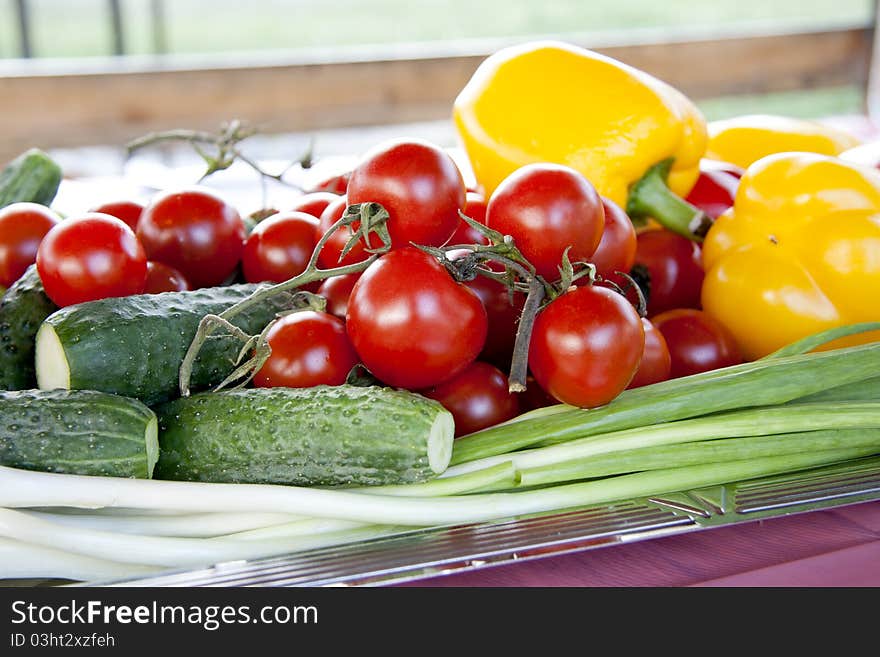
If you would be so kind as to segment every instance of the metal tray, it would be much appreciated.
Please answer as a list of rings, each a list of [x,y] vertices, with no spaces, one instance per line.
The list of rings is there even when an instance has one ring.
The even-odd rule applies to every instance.
[[[873,457],[818,469],[659,496],[590,507],[558,513],[523,516],[502,521],[421,529],[356,543],[298,552],[259,560],[222,563],[203,569],[172,572],[147,578],[99,583],[104,586],[174,586],[179,587],[234,586],[379,586],[497,565],[694,531],[880,499],[880,457]]]

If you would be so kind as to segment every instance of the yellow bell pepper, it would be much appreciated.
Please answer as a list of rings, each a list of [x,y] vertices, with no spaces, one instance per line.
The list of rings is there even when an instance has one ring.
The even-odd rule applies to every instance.
[[[715,121],[708,124],[709,140],[706,155],[708,159],[720,160],[745,168],[764,156],[784,152],[810,152],[835,156],[861,143],[856,137],[836,128],[814,121],[782,116],[756,114]]]
[[[701,298],[704,310],[730,329],[747,358],[759,358],[795,340],[826,329],[859,322],[880,320],[880,171],[830,156],[808,153],[782,153],[762,158],[749,167],[741,180],[733,207],[715,221],[705,238],[702,249],[706,274]],[[874,331],[831,343],[835,346],[880,340],[880,332]]]
[[[530,163],[551,162],[569,166],[583,173],[602,195],[625,207],[630,186],[655,164],[667,160],[668,183],[674,193],[683,196],[689,192],[699,175],[699,163],[706,146],[706,123],[698,109],[680,92],[650,75],[602,55],[566,43],[542,41],[502,49],[485,60],[455,100],[453,111],[455,125],[477,180],[488,196],[513,170]]]

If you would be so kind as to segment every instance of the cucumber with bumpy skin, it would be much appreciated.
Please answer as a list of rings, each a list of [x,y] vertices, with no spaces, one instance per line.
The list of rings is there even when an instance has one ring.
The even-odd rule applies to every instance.
[[[62,178],[62,172],[58,164],[51,159],[46,153],[37,149],[30,149],[6,165],[0,172],[0,208],[16,202],[28,201],[48,206],[55,197]]]
[[[0,392],[0,465],[29,470],[70,474],[136,478],[150,478],[158,456],[157,419],[152,410],[136,400],[92,391],[49,391],[23,390],[10,392]]]
[[[92,389],[136,398],[151,406],[178,397],[178,377],[180,365],[204,315],[218,313],[250,295],[259,286],[241,285],[103,299],[65,307],[49,316],[39,329],[36,340],[36,374],[40,389]],[[219,384],[232,370],[243,343],[221,328],[206,341],[195,362],[191,380],[191,389],[200,390]],[[293,307],[293,294],[282,293],[237,315],[232,322],[249,334],[258,334],[278,313]]]
[[[59,308],[46,295],[35,265],[31,265],[22,276],[6,292],[0,300],[0,390],[21,390],[35,388],[37,384],[34,360],[35,356],[35,337],[40,326],[45,319]]]
[[[453,416],[437,402],[410,392],[386,388],[345,385],[297,389],[283,388],[256,388],[204,393],[175,400],[156,407],[160,430],[160,455],[155,478],[209,482],[266,483],[312,486],[380,485],[424,481],[444,472],[451,457],[454,429]]]

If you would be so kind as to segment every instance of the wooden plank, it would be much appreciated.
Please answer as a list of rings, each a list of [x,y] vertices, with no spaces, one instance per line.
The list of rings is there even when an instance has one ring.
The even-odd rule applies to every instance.
[[[151,130],[185,127],[212,129],[234,116],[259,124],[266,132],[275,132],[440,119],[448,116],[452,100],[488,52],[453,52],[445,55],[380,57],[351,62],[304,60],[229,66],[158,68],[153,61],[131,64],[77,74],[59,74],[36,62],[33,74],[7,74],[0,78],[0,118],[4,135],[0,141],[0,160],[34,144],[47,148],[102,143],[117,144]],[[865,25],[817,32],[732,36],[637,44],[583,44],[656,75],[695,98],[842,85],[866,85],[873,30]]]

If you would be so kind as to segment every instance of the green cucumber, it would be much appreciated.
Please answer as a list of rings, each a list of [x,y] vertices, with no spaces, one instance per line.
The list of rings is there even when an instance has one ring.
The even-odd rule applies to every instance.
[[[36,337],[36,376],[40,389],[91,389],[137,398],[149,406],[178,397],[178,374],[181,363],[204,315],[218,313],[250,295],[259,286],[246,284],[232,286],[104,299],[65,307],[46,318]],[[205,389],[220,383],[234,368],[234,362],[243,346],[241,341],[221,328],[206,341],[195,362],[191,380],[191,390]],[[258,334],[277,314],[293,307],[293,295],[285,292],[236,316],[232,322],[249,334]]]
[[[157,418],[150,409],[136,400],[92,391],[51,391],[24,390],[0,393],[0,465],[29,470],[70,474],[136,478],[150,478],[158,457]]]
[[[48,206],[54,199],[62,179],[62,172],[58,164],[51,159],[46,153],[37,149],[32,149],[23,153],[4,167],[0,173],[0,208],[16,202],[28,201]]]
[[[437,402],[406,391],[385,388],[344,385],[298,389],[282,388],[256,388],[204,393],[171,401],[156,408],[160,430],[160,455],[155,478],[209,482],[266,483],[311,486],[387,485],[425,481],[445,471],[451,457],[454,429],[453,416]]]
[[[43,321],[58,308],[46,295],[35,265],[31,265],[22,277],[9,288],[0,300],[0,390],[21,390],[35,388],[37,384],[34,360],[36,334]]]

